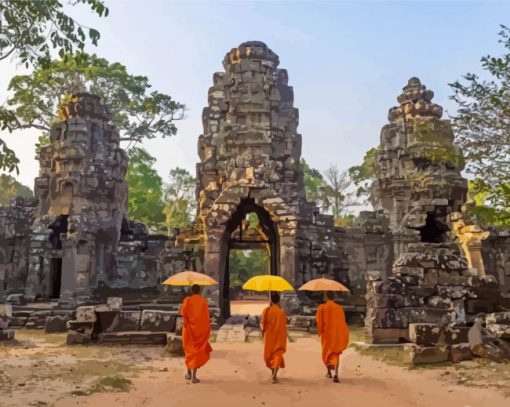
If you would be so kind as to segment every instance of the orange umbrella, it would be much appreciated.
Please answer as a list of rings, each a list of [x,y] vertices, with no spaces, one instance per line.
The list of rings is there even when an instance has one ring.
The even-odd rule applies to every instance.
[[[350,290],[342,284],[334,280],[325,278],[314,279],[309,281],[300,287],[298,290],[303,291],[330,291],[349,292]]]
[[[174,286],[190,286],[195,284],[203,286],[212,285],[218,284],[218,282],[206,275],[202,273],[191,271],[183,271],[172,276],[163,282],[162,284]]]

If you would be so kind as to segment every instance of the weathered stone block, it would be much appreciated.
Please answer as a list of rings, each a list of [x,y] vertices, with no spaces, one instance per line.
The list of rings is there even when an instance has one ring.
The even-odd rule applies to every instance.
[[[10,322],[9,327],[14,328],[20,328],[24,327],[28,319],[28,317],[26,316],[13,316]]]
[[[448,346],[424,346],[413,344],[405,344],[404,347],[404,359],[407,363],[416,364],[438,363],[445,362],[448,360],[450,352]]]
[[[424,268],[422,267],[412,267],[402,266],[398,266],[393,268],[393,274],[399,276],[413,276],[421,278],[424,278]]]
[[[469,327],[459,326],[457,327],[445,326],[441,333],[440,343],[450,345],[457,345],[463,343],[468,343],[468,333],[470,329]]]
[[[176,328],[176,320],[178,313],[174,311],[165,311],[147,310],[143,310],[141,316],[141,325],[140,329],[143,331],[162,332],[175,332]]]
[[[495,308],[495,304],[492,301],[484,299],[467,299],[465,304],[466,306],[466,311],[468,314],[489,313],[493,312]]]
[[[114,311],[110,312],[104,312],[98,313],[100,324],[101,322],[101,332],[115,332],[136,331],[140,330],[141,315],[141,311],[122,311],[120,312]]]
[[[12,308],[10,304],[0,304],[0,329],[5,329],[8,327],[10,322],[12,318]]]
[[[176,317],[175,334],[179,336],[182,336],[183,324],[183,319],[180,315]]]
[[[90,337],[94,334],[96,333],[96,329],[95,329],[97,325],[96,322],[81,322],[73,320],[71,321],[67,321],[66,326],[67,330],[84,334]]]
[[[399,308],[404,306],[404,298],[402,295],[392,294],[377,294],[372,292],[366,295],[367,302],[367,306],[373,308]]]
[[[86,344],[91,342],[91,336],[84,333],[70,330],[67,334],[66,340],[66,344],[69,345],[82,344]]]
[[[0,329],[0,341],[11,340],[13,340],[15,336],[15,331],[10,329]]]
[[[510,311],[506,311],[508,312],[503,312],[493,313],[486,315],[486,323],[487,325],[492,324],[497,324],[510,325]]]
[[[487,324],[487,330],[497,337],[502,339],[509,340],[510,340],[510,324],[496,324],[492,323],[494,324]]]
[[[402,320],[407,321],[408,324],[413,323],[431,323],[441,325],[446,325],[450,320],[450,311],[445,309],[432,308],[426,307],[410,307],[397,310],[397,318]]]
[[[7,297],[5,302],[10,304],[19,306],[23,306],[27,304],[27,301],[24,295],[25,294],[12,294]]]
[[[419,345],[431,345],[439,343],[439,340],[441,332],[441,328],[438,324],[422,323],[410,323],[409,326],[409,339],[410,341]]]
[[[122,310],[123,300],[121,297],[108,297],[107,300],[107,305],[110,311],[120,311]]]
[[[408,324],[407,319],[398,314],[398,310],[391,308],[381,308],[377,309],[372,309],[367,311],[367,315],[365,321],[366,326],[370,326],[374,328],[407,328]]]
[[[443,297],[439,296],[431,296],[427,301],[427,306],[431,308],[449,309],[452,305],[452,301],[448,298]]]
[[[45,327],[45,332],[48,333],[66,332],[67,328],[67,321],[69,321],[69,317],[67,317],[58,315],[56,316],[50,316],[46,318]]]
[[[44,329],[45,327],[47,315],[34,315],[34,316],[30,316],[27,320],[25,324],[25,328],[30,329]]]
[[[459,344],[451,345],[450,352],[450,360],[455,363],[459,363],[459,362],[467,360],[471,360],[473,359],[473,355],[470,348],[468,343],[461,343]]]
[[[97,319],[97,317],[94,306],[81,306],[76,309],[76,312],[75,321],[80,322],[95,322]]]
[[[182,337],[177,335],[173,333],[169,333],[171,334],[167,334],[167,344],[166,349],[169,354],[177,356],[184,356],[184,353]]]
[[[392,344],[407,340],[408,338],[408,334],[407,329],[393,328],[385,328],[387,329],[379,328],[365,327],[365,339],[367,343],[378,344]]]
[[[466,286],[469,284],[467,276],[462,275],[459,271],[455,270],[446,270],[440,269],[442,270],[438,270],[438,284],[447,286],[448,285],[457,285]]]

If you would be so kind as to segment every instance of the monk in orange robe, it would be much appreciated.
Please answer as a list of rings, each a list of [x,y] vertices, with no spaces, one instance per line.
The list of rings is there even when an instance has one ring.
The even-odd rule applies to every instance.
[[[185,362],[187,369],[186,379],[196,383],[200,382],[196,376],[198,368],[202,367],[209,360],[212,349],[209,343],[211,331],[208,303],[206,299],[200,295],[200,286],[196,284],[192,286],[192,295],[186,298],[183,303],[181,310],[181,314],[183,318],[183,330],[182,335],[185,358]]]
[[[283,355],[286,351],[287,339],[287,318],[285,312],[279,305],[280,297],[276,291],[271,294],[271,304],[263,312],[261,320],[262,330],[264,337],[264,359],[267,367],[271,369],[272,375],[272,383],[278,383],[277,374],[279,369],[285,367]]]
[[[318,307],[316,315],[317,327],[318,333],[321,338],[322,352],[322,359],[327,368],[327,378],[333,378],[333,382],[339,382],[338,376],[339,362],[340,356],[347,347],[349,340],[349,329],[345,320],[345,315],[342,307],[333,301],[334,295],[333,291],[326,291],[325,296],[326,302]],[[334,369],[334,376],[330,373]]]

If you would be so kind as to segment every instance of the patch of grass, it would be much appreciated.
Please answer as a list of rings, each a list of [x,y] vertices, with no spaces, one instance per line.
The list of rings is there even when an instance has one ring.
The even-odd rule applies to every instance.
[[[357,352],[363,355],[372,357],[377,360],[393,365],[400,366],[409,367],[409,365],[404,362],[404,354],[401,348],[386,347],[376,348],[377,347],[369,348],[365,348],[360,346],[356,344],[351,343],[350,347],[354,348]]]
[[[351,325],[353,326],[349,326],[350,336],[350,341],[352,345],[352,342],[365,342],[364,326],[360,325]]]
[[[95,382],[87,394],[91,394],[101,392],[125,392],[129,390],[132,383],[132,381],[128,379],[121,376],[115,375],[117,376],[107,376],[102,378]]]

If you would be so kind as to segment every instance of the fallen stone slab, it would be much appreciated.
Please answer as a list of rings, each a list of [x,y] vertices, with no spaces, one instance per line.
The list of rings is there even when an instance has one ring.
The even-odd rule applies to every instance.
[[[97,319],[97,317],[94,306],[81,306],[76,309],[75,321],[82,322],[95,322]]]
[[[497,324],[510,325],[510,311],[506,311],[508,312],[502,312],[487,314],[485,319],[487,325],[493,324]]]
[[[12,294],[7,297],[5,302],[8,303],[12,305],[23,306],[27,304],[27,300],[24,295],[25,294]]]
[[[90,337],[91,337],[99,332],[98,331],[96,322],[83,322],[72,320],[66,322],[66,327],[68,331],[78,332]]]
[[[409,326],[409,339],[410,341],[419,345],[431,345],[438,344],[442,329],[439,325],[435,324],[427,323],[410,323]]]
[[[13,340],[15,336],[15,331],[11,329],[0,329],[0,341]]]
[[[46,333],[51,333],[66,332],[67,330],[67,323],[70,319],[69,317],[58,315],[54,316],[50,316],[46,318],[45,324],[45,328],[44,328]]]
[[[176,332],[176,320],[179,313],[173,311],[145,310],[142,310],[141,317],[140,330],[144,331],[159,332]]]
[[[169,333],[168,335],[167,333],[167,340],[166,351],[170,354],[176,356],[184,356],[184,353],[182,337],[177,335],[173,333]]]
[[[405,362],[413,364],[419,364],[438,363],[445,362],[448,360],[450,352],[448,346],[425,346],[414,344],[405,344],[404,347],[404,358]]]
[[[67,332],[66,343],[67,345],[86,344],[87,344],[91,342],[91,336],[80,332],[70,330]]]
[[[473,355],[470,348],[469,343],[463,343],[459,344],[451,345],[450,352],[450,360],[455,363],[459,363],[459,362],[467,360],[471,360],[473,359]]]
[[[97,313],[100,323],[101,329],[100,327],[101,332],[117,332],[136,331],[140,330],[141,311],[106,311]]]
[[[133,344],[140,345],[167,345],[167,337],[166,333],[159,332],[143,331],[133,331],[131,332],[118,332],[100,333],[98,336],[98,342],[101,344]]]
[[[468,334],[470,327],[461,326],[455,327],[446,326],[442,331],[439,343],[449,345],[460,344],[469,342]]]
[[[492,334],[498,338],[504,339],[506,340],[510,340],[510,324],[499,324],[493,323],[491,324],[487,324],[487,330],[492,333]]]
[[[26,322],[24,327],[27,329],[43,329],[45,328],[46,320],[48,317],[47,315],[33,315],[28,318]]]

